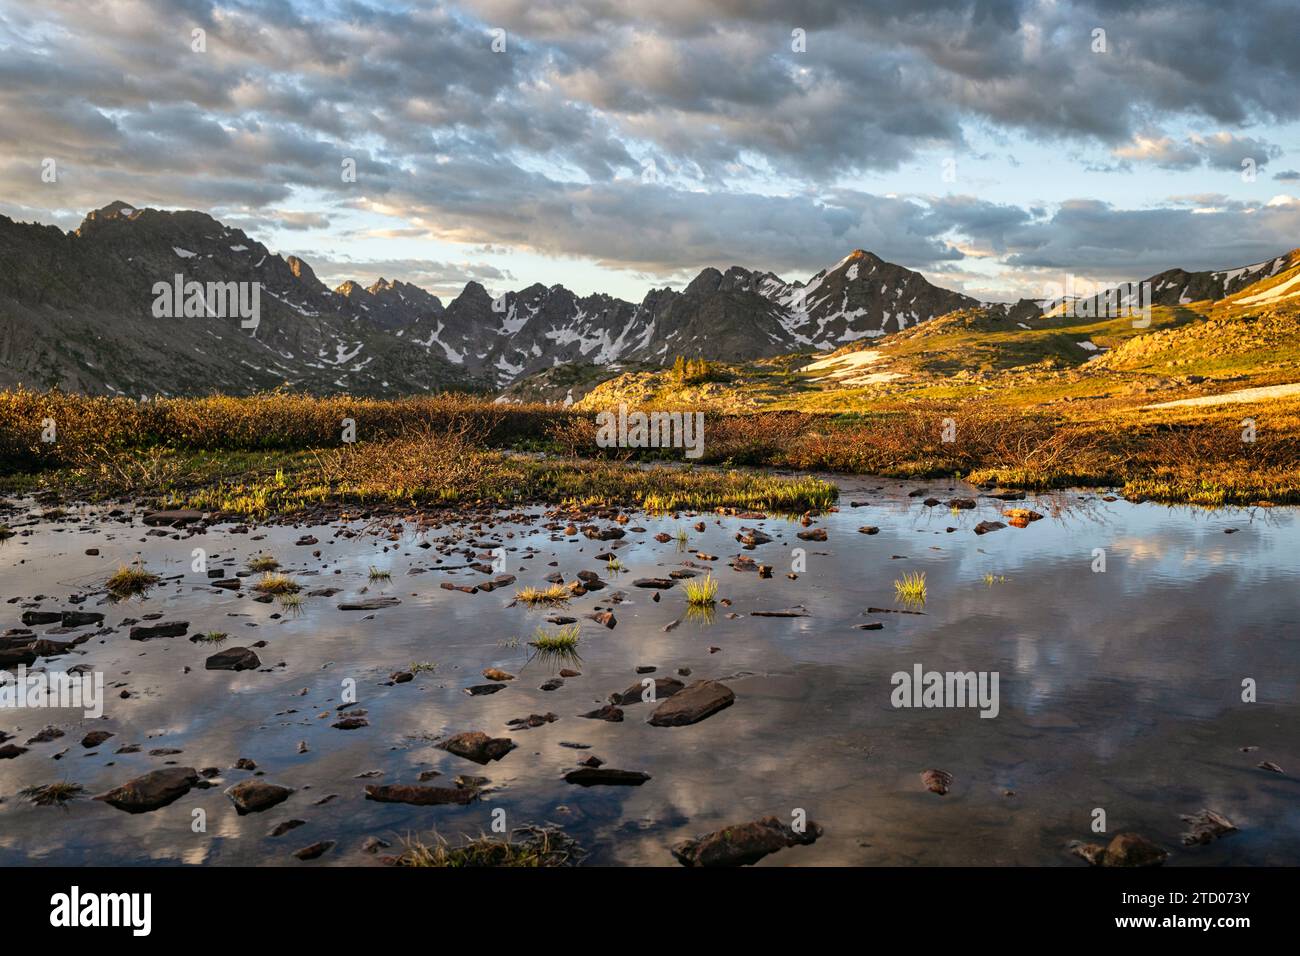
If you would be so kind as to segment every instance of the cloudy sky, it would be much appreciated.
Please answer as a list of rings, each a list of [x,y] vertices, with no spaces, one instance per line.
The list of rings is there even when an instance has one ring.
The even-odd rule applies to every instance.
[[[541,281],[638,300],[651,286],[680,285],[705,266],[738,264],[804,279],[859,246],[983,299],[1034,295],[1067,272],[1097,280],[1141,278],[1168,267],[1217,268],[1246,264],[1300,246],[1300,64],[1294,0],[1140,0],[961,2],[954,0],[471,0],[442,4],[171,0],[0,0],[0,214],[74,228],[87,210],[112,202],[206,210],[282,252],[302,254],[325,280],[405,278],[447,296],[472,277],[496,292]],[[46,159],[55,159],[56,182],[41,180]]]

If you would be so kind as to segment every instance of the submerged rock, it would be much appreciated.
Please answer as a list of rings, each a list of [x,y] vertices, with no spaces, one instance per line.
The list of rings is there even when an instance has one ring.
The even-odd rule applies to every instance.
[[[948,793],[953,782],[953,775],[945,770],[937,769],[928,769],[920,774],[922,781],[928,790],[939,795],[944,795]]]
[[[659,677],[652,680],[654,690],[649,702],[653,703],[661,699],[669,698],[682,691],[686,685],[682,681],[672,677]],[[642,702],[649,687],[641,682],[637,682],[628,687],[624,692],[610,694],[609,699],[611,704],[624,706]]]
[[[169,767],[147,773],[94,798],[130,813],[141,813],[158,809],[171,803],[189,791],[200,780],[197,771],[191,767]]]
[[[823,827],[810,820],[801,833],[774,816],[728,827],[676,844],[672,850],[673,856],[686,867],[716,867],[749,865],[776,851],[798,845],[810,845],[824,834]]]

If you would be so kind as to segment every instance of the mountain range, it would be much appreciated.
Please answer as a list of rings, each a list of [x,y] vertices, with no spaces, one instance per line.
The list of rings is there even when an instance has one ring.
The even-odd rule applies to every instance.
[[[638,304],[600,293],[581,297],[560,285],[534,285],[495,297],[475,281],[448,303],[409,282],[381,279],[368,287],[349,280],[331,291],[302,259],[274,254],[260,242],[200,211],[168,212],[116,202],[89,213],[75,231],[0,219],[0,384],[110,395],[242,394],[285,385],[308,392],[389,395],[462,388],[496,394],[531,377],[576,366],[610,370],[629,364],[668,365],[678,356],[741,361],[799,352],[825,351],[905,329],[947,313],[981,306],[977,299],[930,284],[922,275],[859,249],[805,281],[788,282],[769,272],[706,268],[683,290],[653,289]],[[202,283],[258,283],[261,311],[256,329],[241,328],[238,319],[156,317],[154,286],[178,276]],[[1270,263],[1213,273],[1172,270],[1151,278],[1157,305],[1227,296],[1276,267]],[[1034,302],[997,307],[1017,317],[1039,313]]]

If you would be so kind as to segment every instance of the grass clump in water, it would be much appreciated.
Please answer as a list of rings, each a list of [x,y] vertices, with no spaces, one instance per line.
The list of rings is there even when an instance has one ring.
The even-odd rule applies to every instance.
[[[709,573],[703,579],[689,580],[685,583],[684,588],[688,605],[695,608],[711,607],[715,604],[718,590],[718,581]]]
[[[145,570],[143,566],[138,563],[132,566],[122,565],[106,580],[106,586],[113,596],[121,598],[143,593],[159,582],[160,577]]]
[[[902,578],[894,582],[896,597],[903,602],[920,604],[926,602],[927,592],[925,572],[907,572]]]
[[[391,572],[377,568],[374,566],[370,566],[368,574],[370,582],[384,582],[391,581]]]
[[[274,571],[278,570],[281,566],[277,559],[271,555],[259,554],[248,561],[247,566],[250,571],[261,573]]]
[[[226,632],[214,631],[210,631],[202,634],[196,635],[191,639],[195,642],[217,645],[225,642],[229,637]]]
[[[429,843],[408,836],[403,842],[403,853],[388,860],[390,864],[403,867],[467,868],[474,867],[557,867],[575,865],[584,855],[578,844],[557,828],[529,826],[515,829],[506,839],[484,835],[453,846],[436,832]]]
[[[290,576],[274,572],[270,572],[263,575],[253,587],[253,590],[266,594],[282,595],[293,594],[301,590],[301,586]]]
[[[555,584],[548,588],[542,589],[531,587],[526,587],[516,592],[515,600],[531,607],[542,605],[562,605],[567,603],[571,593],[563,586]]]
[[[36,806],[63,806],[68,802],[84,794],[86,789],[77,784],[64,781],[50,784],[28,787],[20,791],[20,795],[28,799]]]

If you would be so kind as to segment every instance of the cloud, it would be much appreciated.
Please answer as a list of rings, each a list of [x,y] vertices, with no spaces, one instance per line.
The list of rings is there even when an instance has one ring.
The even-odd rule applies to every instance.
[[[1067,156],[1099,148],[1132,169],[1240,171],[1243,157],[1263,166],[1281,151],[1250,128],[1300,119],[1300,48],[1278,24],[1293,20],[1286,0],[1260,0],[1238,16],[1215,0],[1013,0],[969,3],[964,0],[812,0],[795,8],[778,0],[657,0],[475,0],[398,8],[355,0],[323,0],[318,4],[137,0],[101,4],[0,0],[0,204],[62,225],[117,197],[143,205],[201,208],[250,225],[291,230],[328,229],[336,209],[370,210],[397,219],[383,236],[415,236],[583,259],[673,282],[703,265],[739,262],[799,275],[814,271],[858,245],[915,268],[951,267],[965,256],[1001,257],[1021,271],[1072,261],[1082,270],[1226,259],[1296,243],[1283,229],[1291,204],[1246,208],[1223,202],[1128,211],[1089,199],[1056,207],[994,203],[972,197],[880,196],[867,190],[874,177],[966,151],[976,129],[997,142],[1068,143]],[[58,181],[40,182],[41,160],[57,160]],[[489,29],[506,29],[506,51],[493,53]],[[344,158],[357,162],[356,183],[340,177]],[[642,182],[643,164],[652,161],[662,181]],[[1091,50],[1096,28],[1106,30],[1106,52]],[[206,30],[206,52],[191,48],[195,28]],[[1164,129],[1205,131],[1174,139]]]
[[[1279,147],[1251,137],[1239,137],[1227,132],[1220,132],[1208,135],[1193,134],[1181,141],[1156,134],[1138,134],[1130,143],[1113,149],[1114,156],[1126,161],[1148,163],[1167,169],[1187,169],[1203,165],[1216,169],[1239,171],[1249,164],[1259,168],[1282,153]]]

